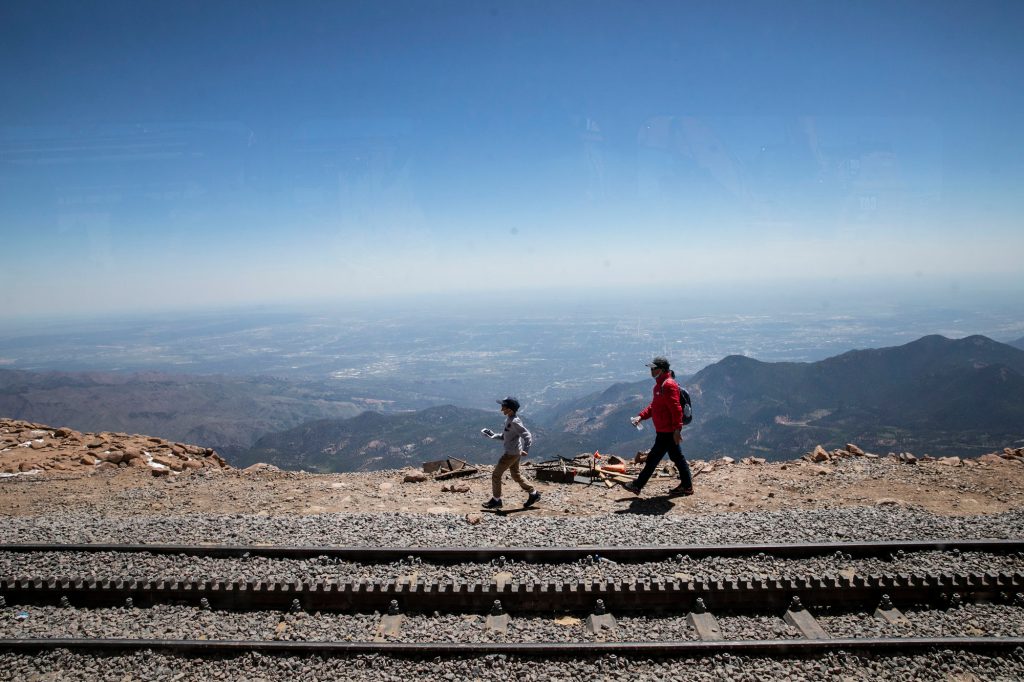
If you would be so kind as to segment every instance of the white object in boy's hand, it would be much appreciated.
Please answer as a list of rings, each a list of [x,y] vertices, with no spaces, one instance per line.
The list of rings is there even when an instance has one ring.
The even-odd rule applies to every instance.
[[[487,428],[483,428],[485,429],[481,429],[481,433],[486,437],[491,438],[493,438],[494,434],[494,432]]]
[[[639,416],[633,416],[630,420],[634,427],[638,430],[644,429]]]

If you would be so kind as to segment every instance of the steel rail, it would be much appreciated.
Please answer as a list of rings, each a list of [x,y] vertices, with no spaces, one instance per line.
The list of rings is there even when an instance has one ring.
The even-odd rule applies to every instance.
[[[347,656],[374,654],[402,657],[471,656],[502,655],[533,658],[537,657],[622,655],[627,656],[668,657],[702,656],[726,653],[735,655],[812,656],[839,650],[890,654],[942,650],[1011,652],[1024,646],[1024,637],[939,637],[935,638],[842,638],[822,640],[733,640],[711,641],[539,643],[433,643],[304,641],[300,642],[238,640],[172,640],[73,638],[51,639],[0,639],[0,650],[22,653],[33,653],[58,649],[105,655],[146,650],[168,652],[179,655],[209,656],[238,655],[251,652],[278,655],[314,655]]]
[[[497,600],[505,612],[516,613],[591,612],[599,599],[610,612],[686,612],[702,605],[719,613],[781,612],[797,596],[807,607],[827,607],[848,610],[875,608],[886,594],[896,606],[928,604],[948,605],[961,602],[1019,603],[1024,589],[1024,572],[989,572],[928,574],[834,575],[775,578],[764,576],[676,579],[663,582],[629,581],[524,582],[497,580],[461,583],[394,580],[381,581],[276,583],[259,581],[145,581],[130,579],[78,579],[59,577],[0,577],[0,595],[8,602],[26,604],[65,604],[91,607],[124,605],[129,598],[136,607],[162,603],[187,604],[222,610],[301,610],[369,613],[397,608],[404,612],[488,613]]]
[[[898,552],[951,551],[955,550],[1004,554],[1024,551],[1024,539],[944,539],[871,542],[792,543],[784,544],[739,544],[651,546],[502,547],[351,547],[317,546],[218,545],[2,543],[0,552],[104,552],[172,554],[218,558],[257,557],[288,559],[330,558],[362,563],[390,563],[413,557],[433,563],[444,564],[493,561],[502,557],[508,560],[536,563],[566,563],[597,556],[623,563],[642,563],[669,559],[682,555],[693,558],[716,557],[748,557],[763,554],[781,558],[807,558],[840,552],[856,558],[889,556]]]

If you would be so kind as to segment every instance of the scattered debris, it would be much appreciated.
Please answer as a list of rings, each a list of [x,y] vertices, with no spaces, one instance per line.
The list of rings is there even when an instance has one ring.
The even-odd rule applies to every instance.
[[[468,462],[452,457],[442,460],[422,463],[423,473],[432,474],[435,480],[444,480],[476,474],[479,470],[477,468],[469,466]]]

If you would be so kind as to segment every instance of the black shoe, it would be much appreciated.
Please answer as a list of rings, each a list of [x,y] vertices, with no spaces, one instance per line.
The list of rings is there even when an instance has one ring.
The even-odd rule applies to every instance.
[[[689,496],[694,494],[694,489],[691,487],[684,487],[682,484],[670,490],[668,494],[670,496]]]
[[[636,486],[634,482],[626,483],[623,486],[625,490],[635,495],[639,496],[641,493],[641,489]]]
[[[529,508],[541,499],[541,493],[538,491],[534,491],[528,495],[527,501],[523,504],[524,508]]]
[[[486,509],[498,509],[502,507],[502,501],[494,498],[490,499],[481,506]]]

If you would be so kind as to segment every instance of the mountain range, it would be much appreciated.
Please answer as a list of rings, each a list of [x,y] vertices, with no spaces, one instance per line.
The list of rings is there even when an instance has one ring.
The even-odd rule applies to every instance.
[[[740,355],[728,356],[689,377],[678,377],[693,399],[695,421],[684,430],[684,453],[695,458],[756,455],[771,459],[788,459],[820,444],[830,449],[852,442],[874,452],[902,451],[938,455],[975,455],[1020,443],[1024,435],[1024,350],[980,336],[953,340],[940,336],[928,336],[902,346],[852,351],[814,363],[764,362]],[[395,468],[453,456],[474,463],[496,461],[500,448],[480,435],[480,428],[499,428],[502,414],[447,405],[384,415],[315,388],[269,379],[182,378],[157,375],[132,377],[0,371],[0,414],[80,429],[140,432],[217,447],[237,467],[264,460],[284,468],[317,471],[347,471]],[[651,379],[617,384],[534,415],[527,406],[521,414],[537,440],[531,454],[537,460],[595,451],[629,457],[650,446],[654,436],[650,423],[639,432],[628,421],[651,400]]]
[[[940,336],[928,336],[899,347],[853,351],[813,363],[768,363],[737,355],[729,356],[690,377],[678,377],[693,398],[695,421],[683,431],[686,455],[697,458],[756,455],[772,460],[790,458],[821,444],[830,450],[852,442],[875,452],[912,451],[921,454],[983,454],[1024,439],[1024,351],[978,335],[954,341]],[[479,429],[500,420],[500,415],[448,406],[399,415],[364,414],[348,420],[325,420],[262,438],[239,462],[270,461],[283,466],[335,471],[406,466],[451,455],[474,462],[495,460],[496,454],[478,435]],[[535,460],[598,451],[630,457],[653,442],[651,427],[639,432],[628,421],[650,401],[652,380],[616,384],[534,416],[525,411],[522,416],[536,436]]]
[[[313,419],[354,417],[366,408],[320,385],[262,377],[191,376],[156,373],[36,372],[17,370],[0,370],[0,415],[91,432],[103,431],[146,434],[180,442],[201,444],[215,448],[224,455],[248,449],[260,435],[289,428]]]

